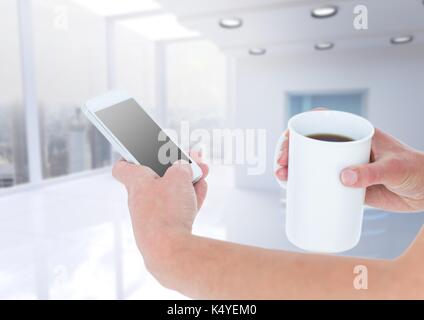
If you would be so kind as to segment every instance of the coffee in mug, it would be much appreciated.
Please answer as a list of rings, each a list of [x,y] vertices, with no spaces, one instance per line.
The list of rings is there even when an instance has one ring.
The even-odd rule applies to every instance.
[[[322,133],[320,134],[313,134],[306,136],[312,139],[324,141],[333,142],[346,142],[353,141],[353,139],[349,137],[341,135],[335,134],[329,134]]]

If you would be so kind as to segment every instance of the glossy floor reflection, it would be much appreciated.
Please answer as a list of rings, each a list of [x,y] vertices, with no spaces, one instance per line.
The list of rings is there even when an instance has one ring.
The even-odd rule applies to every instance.
[[[133,239],[124,190],[107,173],[47,186],[39,189],[0,197],[0,299],[169,299],[185,297],[173,291],[165,289],[148,274]],[[284,208],[279,200],[280,193],[237,189],[231,185],[231,168],[212,168],[209,180],[210,190],[208,198],[194,226],[195,233],[211,237],[276,249],[296,250],[287,240],[284,234]],[[373,211],[366,214],[363,237],[358,247],[346,254],[379,258],[392,258],[402,253],[415,236],[423,222],[423,214],[397,215]]]

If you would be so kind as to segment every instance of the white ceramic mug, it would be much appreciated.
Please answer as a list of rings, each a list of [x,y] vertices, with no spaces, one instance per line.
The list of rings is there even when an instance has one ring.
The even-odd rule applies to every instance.
[[[368,163],[370,159],[371,141],[374,134],[374,129],[371,123],[365,119],[350,113],[329,110],[300,113],[289,120],[289,170],[287,183],[278,180],[283,187],[287,188],[286,211],[286,233],[289,240],[295,245],[304,250],[327,253],[333,253],[345,251],[354,247],[359,241],[361,233],[365,193],[365,189],[344,187],[340,179],[341,171],[350,166]],[[313,139],[306,136],[314,134],[335,134],[349,137],[354,140],[347,142],[331,142]],[[286,137],[281,137],[276,147],[274,163],[276,171],[278,168],[277,160],[280,154],[281,145]]]

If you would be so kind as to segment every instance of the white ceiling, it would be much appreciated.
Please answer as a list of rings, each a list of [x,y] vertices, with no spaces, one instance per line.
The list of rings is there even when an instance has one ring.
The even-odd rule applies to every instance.
[[[143,37],[152,41],[165,41],[183,39],[194,38],[200,35],[197,31],[187,29],[177,21],[175,15],[167,13],[164,13],[142,18],[124,19],[118,23],[134,31],[143,36]]]
[[[296,5],[300,3],[310,2],[312,1],[298,0],[212,0],[156,0],[165,8],[174,12],[181,17],[208,15],[231,11],[240,12],[245,10],[249,11],[253,9],[257,10],[260,8],[268,8],[276,6],[294,4]],[[314,0],[312,2],[319,3],[324,1]]]
[[[71,0],[96,14],[108,17],[131,18],[120,22],[153,41],[163,41],[177,39],[197,38],[199,34],[213,41],[224,51],[233,55],[247,55],[249,48],[261,47],[267,49],[268,53],[283,53],[312,51],[317,42],[330,41],[335,43],[335,50],[359,48],[390,47],[390,38],[399,35],[413,34],[415,38],[412,46],[424,44],[424,6],[422,0],[252,0]],[[359,4],[366,5],[369,11],[369,29],[360,31],[353,29],[353,8]],[[312,9],[327,4],[336,4],[339,8],[339,12],[336,16],[326,19],[313,19],[310,14]],[[228,30],[218,26],[219,19],[239,16],[244,22],[240,29]]]
[[[88,10],[94,14],[110,18],[114,18],[116,22],[152,41],[162,41],[186,39],[191,39],[199,36],[198,32],[188,29],[178,22],[175,14],[164,11],[159,3],[155,0],[70,0],[79,6]]]
[[[156,0],[71,0],[80,6],[85,8],[96,14],[104,16],[117,15],[121,14],[125,14],[133,12],[138,12],[151,10],[160,9],[160,5],[158,4]]]
[[[247,54],[248,49],[252,47],[265,47],[270,52],[294,52],[308,50],[312,50],[315,43],[322,41],[334,41],[337,48],[342,48],[390,46],[389,37],[406,34],[411,34],[415,36],[414,44],[424,43],[424,6],[421,0],[364,0],[360,1],[344,0],[228,0],[156,0],[165,9],[174,12],[184,26],[197,31],[213,41],[224,50],[236,54]],[[369,29],[360,31],[353,29],[353,8],[359,4],[367,5],[369,13]],[[340,10],[336,16],[326,19],[313,19],[310,15],[310,10],[324,4],[336,4]],[[243,19],[244,23],[241,29],[229,30],[220,28],[218,24],[219,19],[228,17],[239,17]]]

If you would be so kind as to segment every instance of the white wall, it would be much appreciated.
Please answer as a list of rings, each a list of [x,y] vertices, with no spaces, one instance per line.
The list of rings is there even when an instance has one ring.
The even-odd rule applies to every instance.
[[[286,122],[286,96],[288,92],[298,91],[303,92],[362,89],[368,89],[367,116],[375,126],[386,131],[414,147],[424,150],[424,47],[410,45],[363,51],[339,52],[335,50],[331,52],[317,52],[300,55],[284,56],[272,56],[241,58],[237,61],[237,73],[235,125],[240,128],[264,128],[268,129],[267,158],[267,172],[260,176],[248,176],[246,168],[240,165],[236,170],[236,186],[241,187],[275,189],[277,185],[273,177],[272,160],[275,143],[279,134],[283,132]]]

